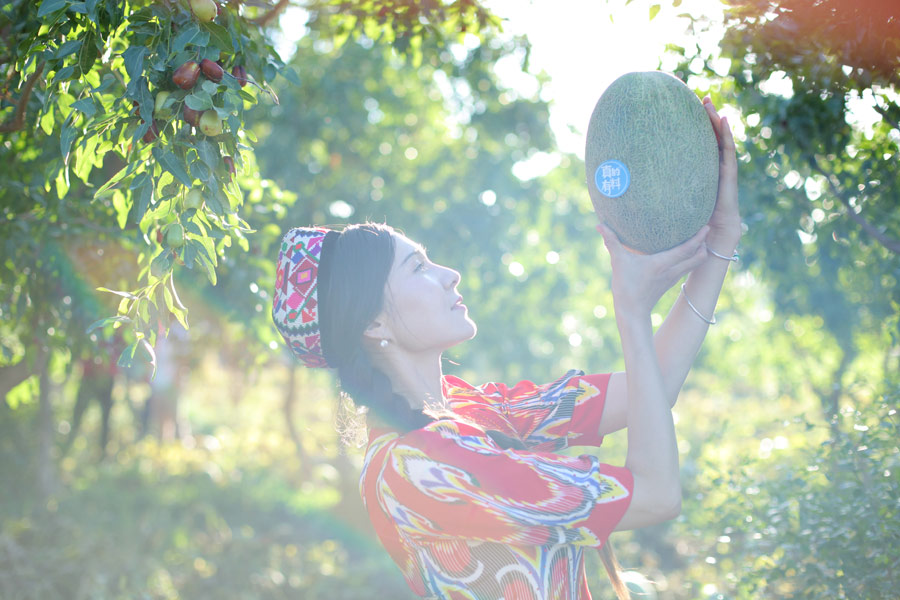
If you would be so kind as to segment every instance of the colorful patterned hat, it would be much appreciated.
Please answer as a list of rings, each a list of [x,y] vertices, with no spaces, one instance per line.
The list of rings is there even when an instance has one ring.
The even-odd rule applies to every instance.
[[[272,315],[274,323],[295,355],[308,367],[329,368],[322,351],[317,295],[318,273],[325,237],[329,230],[322,228],[292,228],[283,237],[278,258]]]

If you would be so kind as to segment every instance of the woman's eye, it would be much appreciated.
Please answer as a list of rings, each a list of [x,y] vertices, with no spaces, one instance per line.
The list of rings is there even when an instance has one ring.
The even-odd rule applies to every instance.
[[[418,262],[415,268],[414,267],[414,272],[416,272],[420,270],[420,269],[424,269],[425,266],[423,262]]]

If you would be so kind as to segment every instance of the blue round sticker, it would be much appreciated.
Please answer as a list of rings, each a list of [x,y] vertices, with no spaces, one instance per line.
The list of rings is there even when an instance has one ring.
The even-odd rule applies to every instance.
[[[611,198],[616,198],[624,194],[628,188],[630,183],[630,174],[627,168],[622,162],[613,159],[601,163],[596,170],[594,180],[598,191],[605,196]]]

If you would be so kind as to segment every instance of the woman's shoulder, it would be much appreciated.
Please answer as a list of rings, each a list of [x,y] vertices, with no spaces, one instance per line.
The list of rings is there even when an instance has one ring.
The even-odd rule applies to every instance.
[[[573,379],[584,376],[584,370],[570,369],[563,375],[547,383],[537,383],[529,379],[522,379],[511,386],[503,383],[493,381],[474,386],[460,377],[449,375],[443,377],[444,394],[450,401],[461,400],[479,401],[487,403],[501,399],[511,400],[527,398],[543,394],[551,390],[570,385]]]

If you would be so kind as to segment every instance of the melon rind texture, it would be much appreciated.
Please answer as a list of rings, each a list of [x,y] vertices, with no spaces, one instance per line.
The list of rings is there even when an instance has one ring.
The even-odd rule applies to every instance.
[[[585,164],[589,193],[598,217],[612,228],[626,246],[644,253],[652,253],[671,248],[687,240],[708,222],[714,208],[717,194],[719,165],[718,146],[709,118],[699,98],[681,80],[667,73],[651,71],[628,73],[618,78],[604,91],[591,116],[586,139]],[[615,198],[606,197],[597,189],[594,176],[598,166],[609,160],[616,160],[626,165],[630,174],[630,185],[623,194]]]

